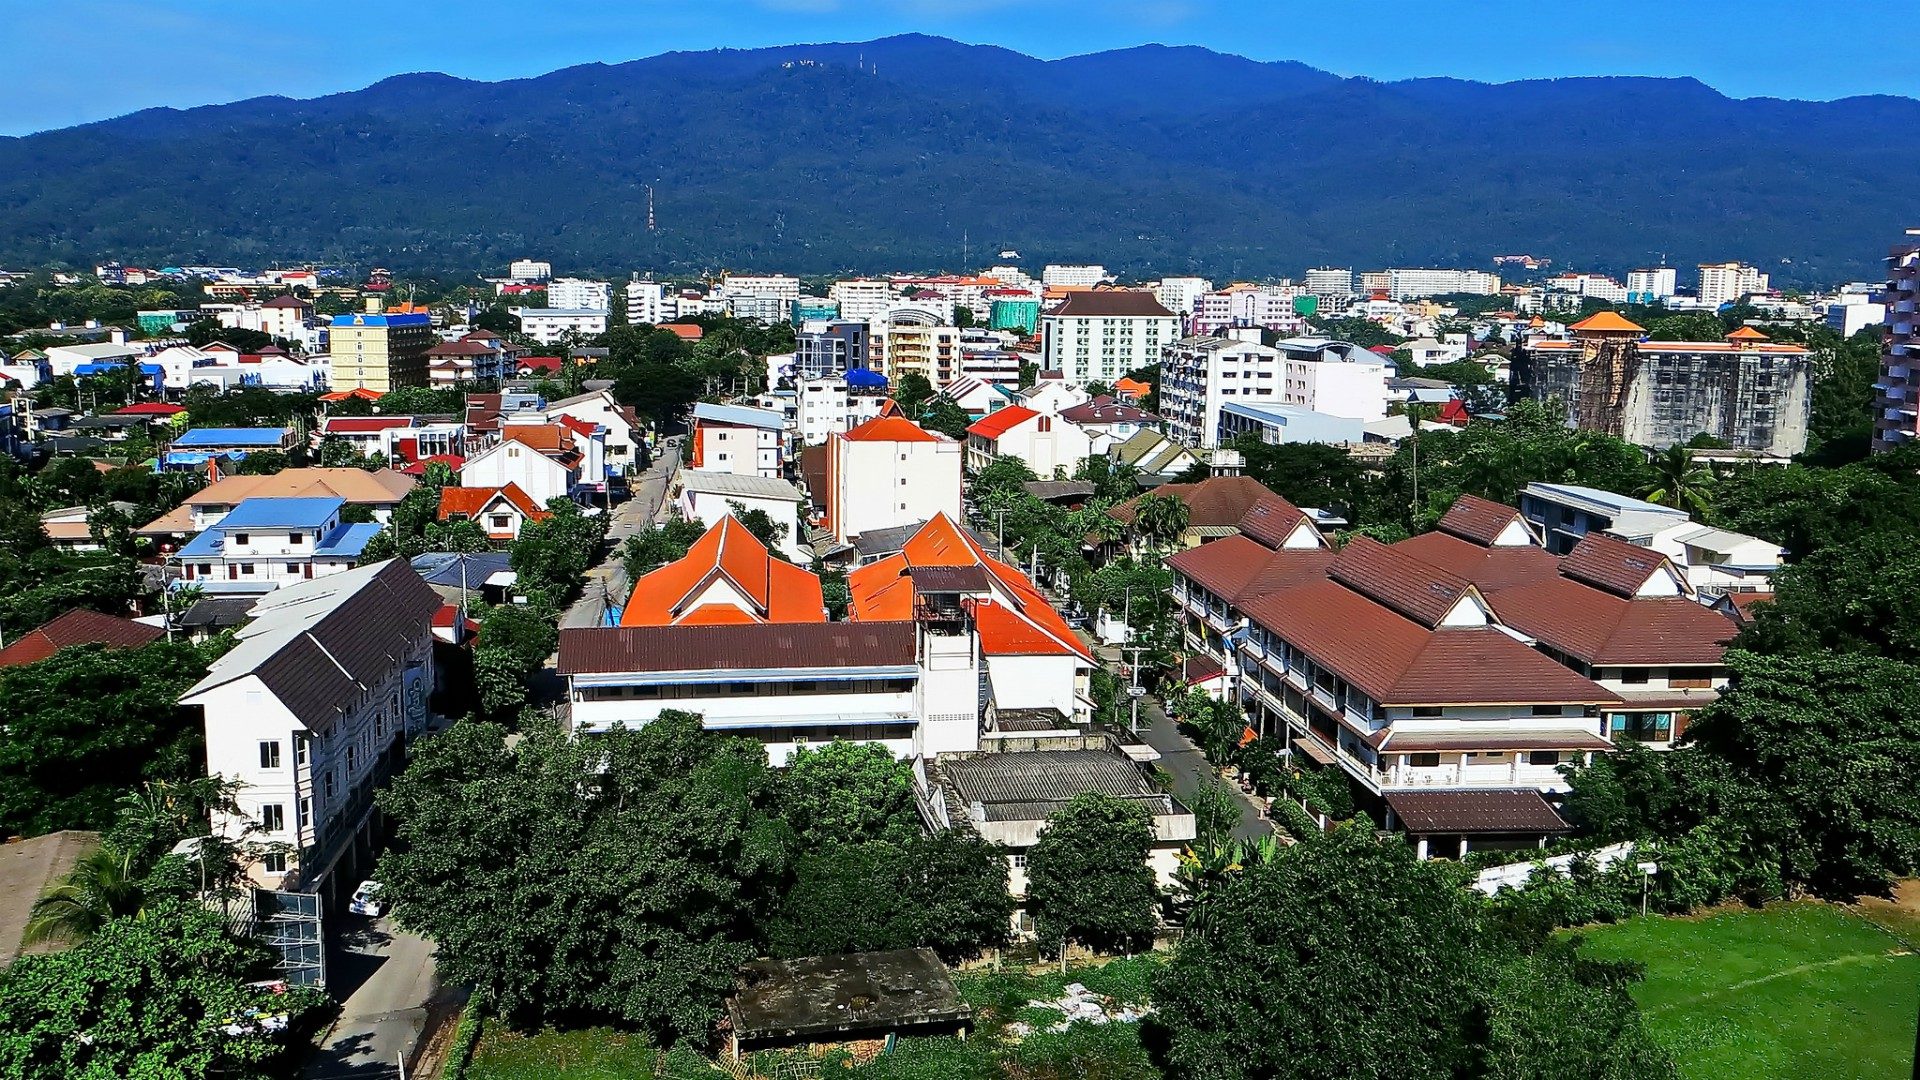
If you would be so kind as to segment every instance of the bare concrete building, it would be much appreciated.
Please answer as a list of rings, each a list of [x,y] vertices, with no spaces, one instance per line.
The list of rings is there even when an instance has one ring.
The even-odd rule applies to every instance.
[[[1718,342],[1644,340],[1645,330],[1612,311],[1603,311],[1569,327],[1571,338],[1527,341],[1514,365],[1514,380],[1524,394],[1539,401],[1558,401],[1566,410],[1569,424],[1580,429],[1608,433],[1645,447],[1662,448],[1706,433],[1738,448],[1788,457],[1805,449],[1811,406],[1811,353],[1803,346],[1773,342],[1751,327],[1742,327]]]

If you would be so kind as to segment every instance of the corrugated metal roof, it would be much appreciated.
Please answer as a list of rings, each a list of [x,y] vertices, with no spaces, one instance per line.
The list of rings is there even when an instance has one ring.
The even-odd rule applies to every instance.
[[[1385,795],[1386,801],[1407,832],[1417,834],[1527,833],[1559,833],[1569,831],[1570,827],[1534,789],[1516,790],[1391,792]]]

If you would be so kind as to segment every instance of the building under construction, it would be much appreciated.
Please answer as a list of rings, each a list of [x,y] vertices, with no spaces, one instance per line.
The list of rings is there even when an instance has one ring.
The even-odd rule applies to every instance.
[[[1521,394],[1542,401],[1558,401],[1566,410],[1571,427],[1611,434],[1642,446],[1660,449],[1706,432],[1736,448],[1789,457],[1805,449],[1811,405],[1811,353],[1803,346],[1774,343],[1751,327],[1742,327],[1718,342],[1648,341],[1642,328],[1612,311],[1603,311],[1569,327],[1571,338],[1528,341],[1515,361],[1513,378]]]

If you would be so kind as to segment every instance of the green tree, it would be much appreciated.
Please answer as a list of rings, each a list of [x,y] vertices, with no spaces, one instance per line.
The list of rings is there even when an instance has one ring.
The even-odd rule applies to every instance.
[[[929,380],[923,375],[916,373],[910,373],[903,376],[894,387],[892,396],[894,400],[908,417],[920,417],[927,403],[934,397],[935,391]]]
[[[86,853],[62,879],[34,902],[21,940],[23,947],[52,941],[73,942],[83,941],[115,920],[140,914],[145,904],[145,893],[132,855],[102,843]]]
[[[1705,518],[1710,513],[1711,503],[1708,491],[1713,481],[1712,471],[1693,463],[1691,451],[1683,445],[1675,444],[1653,455],[1651,463],[1653,478],[1641,495],[1649,501],[1684,511],[1698,518]]]
[[[530,698],[530,683],[558,646],[557,615],[550,609],[532,603],[494,605],[483,613],[473,655],[474,681],[480,707],[484,715],[504,722],[515,716]]]
[[[1135,949],[1148,942],[1155,928],[1158,893],[1152,869],[1146,864],[1154,838],[1151,816],[1141,804],[1091,792],[1077,797],[1051,816],[1028,854],[1028,902],[1043,948],[1050,950],[1069,939],[1099,950]]]
[[[728,505],[733,515],[746,530],[778,557],[785,559],[779,552],[793,526],[789,523],[776,521],[768,511],[762,508],[747,509],[743,503],[731,500]]]
[[[652,570],[684,557],[691,546],[705,531],[699,522],[672,516],[655,527],[628,537],[620,546],[618,554],[629,582],[636,582]]]
[[[932,399],[921,421],[923,427],[956,439],[965,440],[967,428],[973,423],[973,418],[952,399],[943,394]]]
[[[73,948],[51,954],[23,956],[0,973],[0,1075],[11,1077],[63,1077],[105,1080],[123,1077],[186,1078],[219,1075],[258,1076],[286,1051],[281,1038],[249,1026],[232,1036],[221,1029],[257,1010],[259,1014],[301,1013],[315,1005],[318,996],[303,990],[280,995],[245,984],[270,972],[264,949],[229,937],[221,914],[192,902],[172,902],[147,910],[145,917],[113,919]]]
[[[1134,532],[1150,549],[1161,552],[1170,551],[1177,545],[1188,527],[1190,512],[1187,504],[1172,496],[1149,493],[1141,496],[1135,505]]]
[[[518,590],[530,596],[537,596],[556,609],[579,593],[586,573],[596,560],[606,535],[607,518],[606,514],[587,515],[573,501],[558,497],[548,502],[549,517],[526,523],[509,549],[510,563],[516,574]]]
[[[143,780],[182,780],[199,775],[200,722],[177,700],[206,671],[207,649],[163,641],[132,649],[109,650],[97,645],[69,647],[38,663],[0,669],[0,701],[5,701],[5,724],[0,727],[0,833],[32,835],[62,829],[104,829],[112,823],[118,798]]]
[[[837,739],[821,747],[801,747],[794,752],[781,776],[781,802],[788,822],[805,844],[816,845],[882,840],[900,842],[918,834],[920,826],[914,800],[912,769],[882,745]]]

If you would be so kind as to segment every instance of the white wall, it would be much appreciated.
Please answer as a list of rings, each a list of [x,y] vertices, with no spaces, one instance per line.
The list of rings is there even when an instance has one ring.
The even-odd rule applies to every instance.
[[[533,448],[516,442],[501,442],[477,457],[468,459],[459,472],[462,487],[502,487],[509,483],[517,484],[537,504],[543,506],[551,499],[569,497],[570,476],[567,469]]]

